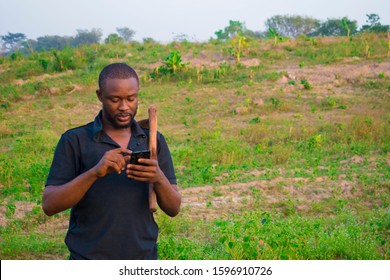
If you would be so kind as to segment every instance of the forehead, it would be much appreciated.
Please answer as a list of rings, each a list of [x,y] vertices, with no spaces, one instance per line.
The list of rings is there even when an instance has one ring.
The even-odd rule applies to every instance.
[[[104,87],[103,91],[111,92],[112,91],[138,91],[139,87],[139,84],[136,78],[132,77],[123,79],[117,78],[110,78],[106,79],[104,83]]]

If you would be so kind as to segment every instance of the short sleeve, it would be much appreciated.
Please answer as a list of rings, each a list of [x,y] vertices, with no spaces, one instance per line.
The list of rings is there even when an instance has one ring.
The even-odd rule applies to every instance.
[[[79,151],[77,137],[67,134],[63,134],[60,139],[56,147],[52,162],[46,183],[46,186],[51,185],[59,185],[64,184],[72,180],[79,175],[80,166],[79,155]]]
[[[174,167],[172,159],[169,148],[167,144],[164,136],[160,133],[158,133],[158,147],[157,155],[160,169],[161,169],[171,184],[177,184],[177,182],[175,174]]]

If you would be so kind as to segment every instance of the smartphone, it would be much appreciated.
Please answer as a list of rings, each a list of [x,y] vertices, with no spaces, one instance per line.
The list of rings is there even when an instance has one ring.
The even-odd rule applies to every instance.
[[[138,163],[138,159],[141,158],[150,158],[150,151],[148,150],[143,150],[139,151],[133,151],[131,155],[130,162],[128,163],[133,164],[141,164],[139,163]]]

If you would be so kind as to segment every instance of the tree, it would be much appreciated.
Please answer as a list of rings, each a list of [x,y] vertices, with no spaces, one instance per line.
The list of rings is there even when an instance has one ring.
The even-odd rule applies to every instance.
[[[368,24],[368,26],[373,27],[371,26],[381,25],[380,20],[380,19],[379,15],[375,14],[366,14],[367,18],[366,21]]]
[[[34,43],[33,41],[33,46],[34,50],[38,51],[47,50],[61,50],[65,48],[70,46],[73,39],[72,37],[66,36],[64,37],[56,35],[53,36],[49,35],[45,35],[47,36],[38,37],[36,41]]]
[[[102,35],[102,30],[100,29],[93,28],[91,31],[79,29],[77,31],[77,35],[73,38],[72,42],[72,46],[77,46],[86,44],[90,44],[99,43],[103,34]]]
[[[265,25],[269,31],[270,28],[282,36],[286,36],[294,38],[301,34],[308,35],[314,32],[320,26],[320,21],[314,18],[310,17],[306,17],[294,15],[293,16],[285,15],[276,15],[266,20]]]
[[[182,33],[176,34],[174,33],[173,41],[176,42],[188,42],[189,40],[189,38],[187,34]]]
[[[361,31],[378,32],[388,32],[389,30],[389,25],[383,25],[380,23],[380,19],[379,15],[375,14],[366,14],[367,18],[366,22],[369,24],[362,26]]]
[[[116,29],[119,35],[119,36],[123,38],[125,42],[128,42],[132,40],[135,34],[135,31],[132,30],[127,27],[121,27],[123,28],[118,28]]]
[[[266,38],[268,36],[268,32],[266,31],[255,31],[248,29],[246,29],[244,33],[245,36],[249,38],[249,37],[254,38]]]
[[[310,35],[317,36],[348,36],[348,29],[344,26],[348,26],[351,35],[355,34],[357,31],[357,21],[355,20],[351,20],[346,17],[345,17],[341,19],[328,19],[324,22],[322,22],[318,29]]]
[[[105,39],[105,43],[106,43],[116,44],[124,42],[124,39],[117,34],[115,33],[111,33],[113,34],[109,34],[107,38]]]
[[[157,44],[157,41],[151,37],[145,37],[142,39],[144,44]]]
[[[234,37],[240,34],[244,34],[246,29],[245,26],[245,24],[239,21],[235,21],[231,20],[229,22],[229,26],[225,27],[224,30],[219,30],[215,32],[215,34],[219,40],[226,40]]]
[[[22,42],[22,48],[27,50],[31,53],[34,53],[36,45],[36,41],[32,39],[27,39]]]
[[[7,35],[0,36],[0,37],[2,41],[2,45],[4,49],[10,52],[14,52],[20,49],[22,45],[22,43],[26,38],[26,36],[22,33],[11,33],[9,31]]]

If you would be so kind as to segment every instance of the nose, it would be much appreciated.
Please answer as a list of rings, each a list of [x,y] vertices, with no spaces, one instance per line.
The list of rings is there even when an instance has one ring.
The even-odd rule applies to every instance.
[[[122,111],[127,111],[130,107],[127,101],[127,100],[124,99],[120,101],[119,107],[118,109]]]

